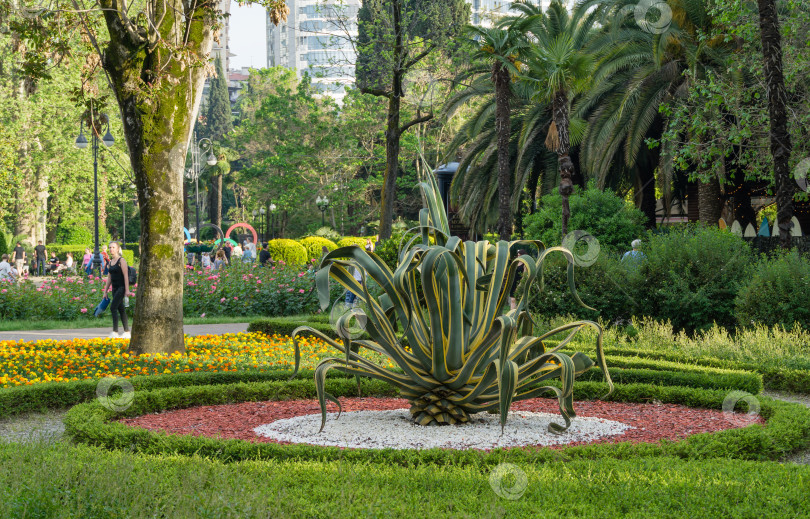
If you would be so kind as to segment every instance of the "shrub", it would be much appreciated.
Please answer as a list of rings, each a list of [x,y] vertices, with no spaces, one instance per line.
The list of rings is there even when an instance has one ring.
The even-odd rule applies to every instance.
[[[578,189],[570,197],[571,216],[568,227],[569,231],[580,230],[585,231],[597,238],[602,250],[615,252],[629,249],[631,241],[643,235],[646,218],[642,212],[630,205],[610,191],[599,190],[591,184],[583,191]],[[542,197],[537,212],[526,216],[524,220],[526,239],[541,240],[547,247],[561,245],[562,229],[561,225],[562,197],[555,192]]]
[[[336,231],[330,227],[326,226],[320,228],[315,231],[314,235],[318,237],[325,238],[329,240],[334,242],[336,240],[340,239],[340,234]]]
[[[530,303],[530,309],[533,313],[548,317],[563,315],[569,315],[592,320],[600,318],[607,322],[614,323],[625,320],[642,312],[645,307],[638,290],[643,281],[637,269],[611,255],[601,254],[593,265],[579,266],[574,269],[577,293],[585,304],[595,308],[595,311],[584,308],[577,304],[570,295],[570,290],[567,279],[567,262],[560,258],[552,259],[544,270],[544,291],[532,290],[533,297]]]
[[[337,241],[336,245],[339,247],[344,247],[348,246],[355,245],[362,247],[364,247],[366,242],[364,238],[358,237],[344,237]]]
[[[307,263],[308,258],[307,251],[303,245],[291,239],[276,239],[268,242],[268,249],[274,261],[282,261],[290,265],[303,265]]]
[[[645,250],[646,258],[640,265],[639,270],[644,281],[640,288],[643,314],[663,321],[670,320],[674,328],[687,330],[708,329],[715,323],[724,327],[733,327],[736,321],[734,315],[734,301],[739,288],[747,278],[751,260],[751,249],[742,239],[731,233],[717,228],[698,226],[686,226],[674,229],[667,233],[651,235]]]
[[[330,252],[338,247],[334,242],[328,239],[316,236],[311,236],[302,239],[298,242],[307,250],[307,259],[311,261],[313,259],[318,260],[322,255],[322,249],[325,245]]]
[[[0,257],[2,254],[6,254],[13,250],[14,246],[7,243],[5,234],[1,228],[0,231]]]
[[[779,325],[789,330],[797,323],[806,330],[810,330],[810,263],[795,251],[759,261],[753,273],[742,285],[735,301],[737,322],[742,326],[749,326],[754,323],[760,323],[769,326]]]

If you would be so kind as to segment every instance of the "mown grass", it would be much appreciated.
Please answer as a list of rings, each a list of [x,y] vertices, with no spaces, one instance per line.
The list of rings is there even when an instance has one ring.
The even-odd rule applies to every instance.
[[[34,320],[0,321],[0,332],[9,331],[20,331],[39,330],[62,329],[101,328],[111,328],[111,319],[108,312],[104,317],[95,320],[81,319],[65,321],[63,320]],[[228,317],[224,316],[222,317],[184,317],[184,324],[188,325],[209,324],[248,323],[257,319],[263,318],[265,316],[242,316]]]
[[[0,445],[0,516],[5,517],[151,517],[194,518],[261,517],[353,518],[360,517],[635,517],[806,517],[810,512],[810,467],[772,463],[713,460],[687,462],[675,458],[585,461],[517,466],[527,477],[526,493],[513,501],[498,496],[490,487],[490,469],[448,466],[407,468],[374,464],[364,465],[345,462],[245,462],[225,464],[196,457],[153,457],[57,443],[53,444]],[[502,481],[507,488],[515,483],[512,475]]]

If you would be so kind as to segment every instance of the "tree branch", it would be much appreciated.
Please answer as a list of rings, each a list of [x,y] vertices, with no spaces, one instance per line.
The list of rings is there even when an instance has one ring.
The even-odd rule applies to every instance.
[[[436,48],[436,44],[430,44],[427,48],[407,62],[406,62],[404,66],[399,69],[405,71],[406,71],[425,57]]]
[[[360,90],[362,93],[377,96],[384,97],[389,99],[394,96],[391,92],[381,89],[366,87],[361,87]]]
[[[409,128],[414,125],[429,121],[429,120],[433,119],[434,115],[433,113],[429,113],[424,116],[421,116],[414,119],[405,124],[400,127],[399,132],[401,134]]]

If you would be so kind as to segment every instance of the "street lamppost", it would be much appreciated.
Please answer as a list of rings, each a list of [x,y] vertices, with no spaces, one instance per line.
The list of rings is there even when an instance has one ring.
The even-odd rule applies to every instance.
[[[259,210],[261,216],[260,219],[260,233],[262,242],[266,241],[267,228],[265,218],[266,211],[264,207],[261,207]]]
[[[98,164],[99,135],[102,129],[102,125],[106,125],[106,132],[101,141],[107,148],[111,147],[115,141],[109,129],[109,118],[106,114],[97,112],[91,109],[87,111],[81,120],[80,125],[80,133],[74,143],[77,148],[82,149],[86,148],[89,143],[83,132],[85,118],[88,119],[87,124],[92,141],[94,176],[94,242],[93,269],[98,269],[98,275],[101,276],[101,268],[102,260],[99,248],[99,219],[98,180],[97,176]]]
[[[197,243],[199,243],[200,231],[199,206],[199,186],[198,182],[201,171],[201,148],[208,151],[206,162],[209,166],[213,166],[217,164],[217,159],[213,152],[213,145],[210,139],[204,138],[197,140],[195,131],[189,151],[191,154],[192,162],[191,167],[187,173],[187,178],[195,180],[195,205],[196,221],[195,234]]]
[[[275,238],[274,234],[275,228],[275,219],[274,215],[277,207],[272,201],[268,207],[269,211],[269,215],[268,215],[270,227],[270,238],[273,239]]]
[[[316,200],[316,204],[318,208],[322,214],[322,227],[326,226],[325,225],[325,212],[329,206],[329,201],[326,196],[322,197],[318,196]]]

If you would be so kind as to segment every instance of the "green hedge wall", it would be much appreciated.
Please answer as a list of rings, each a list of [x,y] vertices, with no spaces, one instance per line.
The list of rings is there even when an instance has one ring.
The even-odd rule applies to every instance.
[[[320,259],[323,254],[322,249],[325,245],[329,251],[335,250],[338,246],[332,241],[322,237],[314,236],[309,236],[298,241],[306,249],[308,260],[316,259],[315,260]]]
[[[283,261],[288,264],[293,265],[303,265],[307,263],[307,252],[305,247],[296,241],[288,239],[276,239],[268,242],[268,249],[273,260],[278,261]]]
[[[300,460],[392,463],[404,466],[440,464],[490,466],[505,461],[537,463],[578,459],[639,458],[655,456],[673,456],[689,459],[726,458],[756,460],[775,459],[810,444],[810,410],[801,405],[775,401],[766,397],[758,397],[761,404],[760,414],[767,422],[767,428],[757,425],[711,433],[696,434],[678,442],[601,444],[550,449],[497,449],[489,452],[474,450],[403,450],[345,449],[304,445],[285,445],[167,434],[127,426],[111,420],[201,405],[213,405],[248,401],[279,400],[315,397],[314,381],[295,381],[287,382],[240,383],[228,385],[179,387],[136,392],[132,406],[121,414],[107,410],[97,402],[82,404],[70,409],[65,418],[66,432],[75,441],[111,449],[126,449],[150,455],[195,455],[231,462],[246,460]],[[719,410],[727,393],[723,391],[639,384],[617,385],[608,400],[625,402],[658,401]],[[336,397],[356,395],[356,382],[348,379],[328,379],[325,389]],[[575,400],[592,399],[607,392],[606,383],[582,382],[575,387]],[[393,395],[389,386],[375,381],[363,381],[362,394]]]

